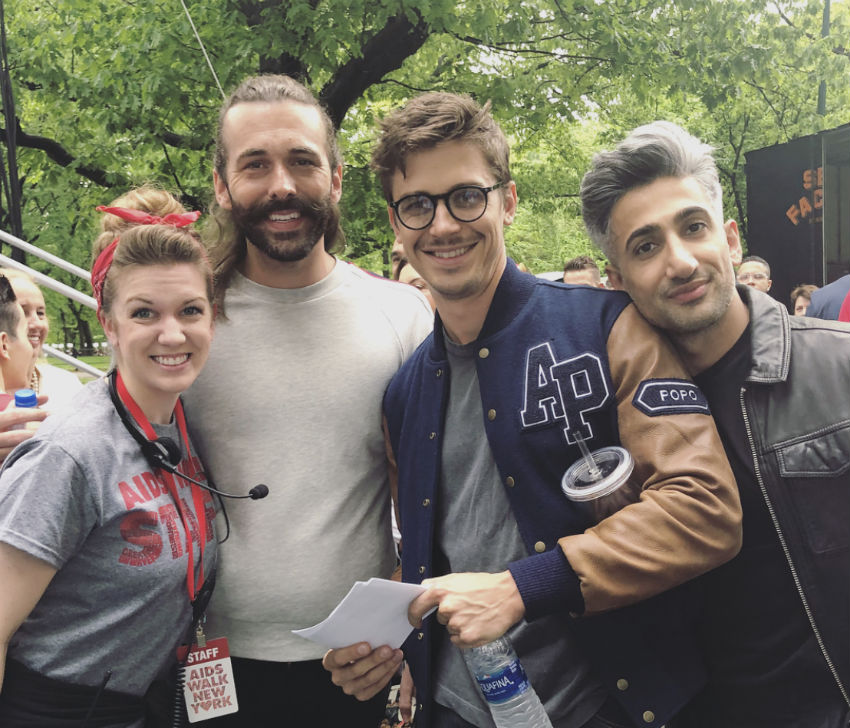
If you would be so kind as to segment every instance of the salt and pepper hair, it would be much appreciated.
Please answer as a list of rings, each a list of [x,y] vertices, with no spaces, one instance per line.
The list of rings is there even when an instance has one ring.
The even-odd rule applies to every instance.
[[[766,272],[768,278],[770,278],[771,272],[770,266],[767,261],[763,258],[759,256],[755,255],[751,255],[742,259],[741,265],[751,262],[760,264],[765,268]]]
[[[103,287],[101,310],[108,316],[115,298],[122,270],[131,266],[144,266],[188,263],[196,267],[205,278],[208,301],[213,301],[212,271],[204,248],[197,234],[188,227],[179,228],[167,224],[143,225],[125,220],[115,215],[106,213],[101,218],[101,232],[94,242],[92,249],[92,262],[96,261],[101,252],[118,237],[119,241]],[[186,213],[185,209],[176,198],[166,191],[150,185],[146,185],[132,190],[113,201],[110,206],[139,210],[160,217],[175,213]]]
[[[316,109],[320,117],[325,138],[325,149],[331,174],[341,165],[342,159],[333,122],[324,107],[308,88],[291,77],[284,75],[267,74],[245,79],[230,95],[222,105],[219,113],[214,156],[214,167],[221,180],[227,185],[227,172],[228,151],[223,141],[223,130],[226,114],[238,104],[257,103],[296,102]],[[215,277],[216,301],[220,314],[224,317],[224,294],[236,269],[246,257],[247,242],[237,229],[231,213],[213,201],[210,210],[210,221],[205,230]],[[340,215],[338,204],[333,204],[324,239],[324,249],[331,254],[341,252],[345,245],[345,237],[339,225]]]
[[[509,145],[503,132],[491,114],[489,100],[482,107],[469,96],[445,92],[429,92],[413,98],[401,108],[388,115],[381,123],[381,133],[372,155],[372,167],[379,177],[386,202],[392,202],[392,179],[397,169],[405,174],[407,158],[412,154],[431,149],[442,143],[456,141],[472,143],[480,149],[497,182],[505,183],[511,180],[509,160]]]
[[[702,142],[677,125],[666,121],[657,121],[635,129],[612,150],[600,152],[594,156],[591,167],[582,180],[580,191],[583,219],[591,241],[601,249],[609,260],[614,260],[613,242],[610,233],[610,221],[613,208],[626,193],[662,178],[694,178],[706,193],[719,219],[723,219],[722,192],[712,147]]]

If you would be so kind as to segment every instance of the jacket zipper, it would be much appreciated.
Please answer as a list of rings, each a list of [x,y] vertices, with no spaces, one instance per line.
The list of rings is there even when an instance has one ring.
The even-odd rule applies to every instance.
[[[762,478],[759,462],[744,398],[746,388],[742,387],[740,393],[740,401],[742,414],[753,459],[755,473],[758,484],[769,511],[770,515],[792,575],[799,596],[821,652],[836,683],[846,703],[850,707],[850,697],[841,681],[836,668],[825,646],[822,636],[816,623],[800,581],[796,567],[766,488]]]

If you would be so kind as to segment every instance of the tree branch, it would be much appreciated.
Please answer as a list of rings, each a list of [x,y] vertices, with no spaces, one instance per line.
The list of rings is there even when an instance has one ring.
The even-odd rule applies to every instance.
[[[481,39],[470,36],[451,35],[458,40],[501,53],[505,53],[520,56],[537,56],[554,58],[561,62],[578,60],[583,61],[594,61],[602,63],[611,63],[611,59],[602,57],[578,54],[571,54],[561,51],[549,51],[538,48],[533,48],[516,47],[520,44],[509,42],[487,43]]]
[[[382,80],[388,72],[398,69],[407,58],[415,54],[428,38],[430,30],[420,15],[416,12],[417,22],[412,24],[405,13],[400,13],[388,20],[385,26],[368,40],[362,48],[362,55],[351,59],[339,69],[321,91],[319,95],[327,107],[333,123],[338,128],[350,107],[362,96],[366,89]]]
[[[779,16],[787,25],[795,30],[800,30],[796,24],[786,15],[778,3],[773,3],[774,6]],[[840,44],[830,49],[832,53],[850,58],[850,50]],[[802,35],[809,40],[816,43],[820,38],[809,32],[803,31]]]
[[[44,151],[51,160],[63,167],[73,167],[80,175],[105,188],[111,188],[117,186],[126,186],[130,184],[129,180],[118,172],[111,172],[86,165],[75,165],[76,158],[57,141],[41,136],[28,134],[21,129],[19,121],[17,122],[16,141],[19,146]],[[0,128],[0,141],[7,143],[7,133],[5,128]]]
[[[189,137],[165,130],[160,136],[162,142],[172,147],[180,149],[189,149],[195,151],[204,151],[205,145],[196,138]]]
[[[285,74],[309,85],[309,75],[307,66],[301,60],[286,51],[276,56],[261,55],[259,59],[259,73]],[[235,4],[239,10],[244,14],[248,27],[257,27],[264,22],[262,14],[264,10],[280,5],[279,0],[241,0]],[[311,7],[315,8],[318,2],[311,2]]]
[[[752,115],[748,113],[743,116],[743,125],[736,143],[735,123],[724,116],[724,121],[727,131],[728,142],[734,154],[730,169],[718,161],[716,165],[720,175],[728,181],[734,199],[737,215],[739,230],[743,239],[747,239],[747,217],[743,198],[739,183],[739,170],[742,169],[741,160]]]
[[[774,2],[773,5],[779,16],[786,24],[792,28],[797,29],[797,27],[785,13],[782,8],[778,2]]]
[[[175,167],[171,159],[165,144],[162,147],[165,158],[176,186],[180,193],[182,201],[189,209],[202,210],[204,207],[201,200],[187,192],[183,186],[179,178]]]
[[[410,85],[396,79],[391,78],[387,78],[382,80],[381,84],[394,84],[417,94],[425,93],[432,90],[428,88],[421,88]]]
[[[752,87],[760,94],[765,102],[773,113],[776,118],[777,123],[781,128],[786,140],[790,137],[782,115],[769,98],[764,88],[753,81],[744,79],[744,83]]]
[[[259,60],[259,73],[265,73],[284,74],[296,79],[306,84],[310,82],[308,70],[306,66],[298,59],[287,53],[283,53],[278,56],[273,57],[269,56],[261,56]]]

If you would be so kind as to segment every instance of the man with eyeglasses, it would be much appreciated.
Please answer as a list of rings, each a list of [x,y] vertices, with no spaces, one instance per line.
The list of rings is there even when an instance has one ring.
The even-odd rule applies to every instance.
[[[626,296],[602,289],[565,286],[524,274],[506,257],[504,228],[514,220],[518,195],[509,170],[507,141],[488,110],[465,96],[434,92],[414,99],[386,119],[373,158],[389,208],[390,220],[410,262],[428,283],[438,307],[434,332],[394,377],[383,400],[389,445],[398,467],[403,579],[429,587],[409,606],[409,621],[418,626],[404,647],[416,686],[418,728],[492,726],[490,714],[458,650],[490,642],[507,632],[555,728],[638,725],[661,726],[702,683],[687,640],[685,590],[663,593],[730,558],[739,549],[739,505],[732,476],[701,393],[686,377],[671,348],[639,315]],[[562,473],[580,458],[580,439],[592,450],[615,444],[628,448],[635,460],[634,474],[623,492],[633,502],[600,523],[562,494]],[[328,652],[323,662],[346,692],[366,700],[385,684],[403,654],[383,646],[359,644]],[[421,623],[432,606],[437,614]]]
[[[742,261],[737,273],[737,282],[765,292],[770,290],[772,283],[770,276],[770,266],[764,258],[755,255],[745,257]]]

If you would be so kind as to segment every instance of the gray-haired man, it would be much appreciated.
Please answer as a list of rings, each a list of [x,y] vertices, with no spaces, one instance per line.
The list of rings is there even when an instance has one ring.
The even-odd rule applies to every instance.
[[[608,256],[610,283],[629,292],[642,315],[669,334],[689,370],[708,399],[738,483],[744,515],[744,543],[740,556],[702,578],[705,610],[700,629],[710,674],[708,687],[681,716],[687,728],[836,728],[847,725],[850,688],[850,465],[850,326],[789,316],[785,308],[763,293],[747,286],[736,287],[731,258],[741,252],[736,222],[723,220],[721,191],[711,149],[672,123],[658,122],[634,130],[615,150],[597,155],[581,186],[583,216],[590,235]]]

